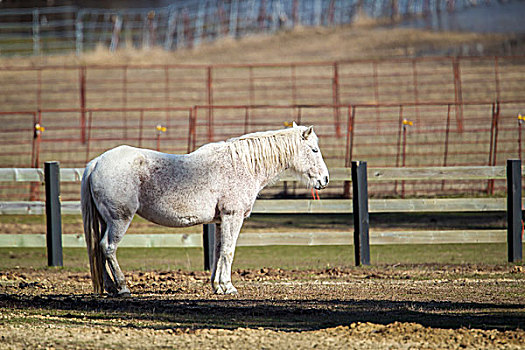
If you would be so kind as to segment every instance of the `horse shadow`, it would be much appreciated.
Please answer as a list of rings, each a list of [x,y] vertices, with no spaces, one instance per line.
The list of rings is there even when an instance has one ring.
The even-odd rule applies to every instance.
[[[129,319],[136,321],[155,321],[156,326],[144,326],[153,322],[131,322],[121,327],[188,328],[192,329],[207,328],[235,329],[240,327],[249,328],[260,327],[285,331],[307,331],[339,326],[347,326],[355,322],[370,322],[384,325],[394,322],[415,322],[427,327],[456,329],[461,328],[496,329],[503,330],[522,329],[525,325],[525,304],[507,304],[437,301],[346,300],[265,300],[234,298],[217,299],[180,299],[168,296],[142,296],[127,298],[100,297],[89,294],[79,295],[68,295],[60,294],[35,296],[14,294],[0,294],[0,307],[42,309],[64,318],[89,318],[94,322],[117,318]]]

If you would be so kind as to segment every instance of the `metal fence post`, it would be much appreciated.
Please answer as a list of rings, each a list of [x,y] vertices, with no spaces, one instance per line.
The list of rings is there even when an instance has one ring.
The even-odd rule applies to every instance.
[[[299,5],[298,0],[293,0],[292,9],[292,13],[293,27],[295,27],[299,25],[300,24],[299,15]]]
[[[492,104],[492,121],[490,139],[490,145],[488,166],[495,166],[496,164],[497,149],[498,131],[498,124],[499,120],[500,110],[499,102],[494,103],[496,104]],[[492,195],[494,194],[494,179],[490,179],[492,180],[488,180],[487,194]]]
[[[80,101],[80,135],[81,143],[84,144],[86,143],[86,65],[79,68],[79,89],[80,97],[79,95]]]
[[[35,55],[39,55],[41,50],[40,39],[40,30],[39,9],[34,9],[32,12],[33,21],[32,25],[33,43],[33,54]]]
[[[201,44],[203,37],[204,22],[205,10],[204,5],[205,7],[206,2],[202,1],[199,4],[198,8],[197,17],[195,21],[195,33],[196,31],[194,38],[193,47],[195,47]]]
[[[238,0],[232,0],[230,6],[229,28],[229,35],[233,38],[237,37],[237,21],[239,9],[238,6]]]
[[[204,269],[209,271],[213,263],[214,255],[214,247],[216,227],[213,223],[210,224],[203,224],[203,237],[204,259]]]
[[[457,131],[462,134],[463,131],[463,104],[462,87],[462,83],[460,66],[460,62],[459,58],[455,57],[452,60],[452,64],[454,83],[455,102],[456,110],[456,117]]]
[[[32,153],[31,166],[38,169],[40,162],[40,148],[42,133],[45,129],[42,125],[42,113],[39,108],[38,112],[33,114],[33,118],[34,122],[33,127],[34,127],[32,144]],[[36,182],[32,182],[30,185],[30,201],[35,201],[39,198],[39,193],[40,183]]]
[[[47,246],[48,266],[63,266],[62,243],[61,209],[60,198],[60,183],[59,162],[53,161],[55,162],[45,162],[44,172],[45,176],[46,208],[46,221],[47,231],[46,238]]]
[[[342,137],[341,136],[340,124],[339,111],[340,98],[339,89],[339,73],[338,64],[336,61],[333,65],[332,91],[332,102],[334,106],[333,111],[336,136],[338,138]]]
[[[112,52],[116,51],[119,45],[122,28],[123,21],[121,16],[117,14],[114,18],[114,20],[113,29],[111,37],[110,50]]]
[[[370,265],[369,231],[368,193],[367,192],[367,162],[352,161],[352,173],[353,195],[353,206],[354,228],[354,239],[355,261],[356,266],[365,265]]]
[[[179,11],[179,18],[178,22],[176,26],[177,35],[177,39],[176,48],[179,49],[183,47],[184,47],[185,42],[184,23],[184,13],[183,11]]]
[[[507,234],[508,260],[510,262],[517,262],[522,260],[522,210],[521,171],[521,160],[509,159],[507,162]]]
[[[353,155],[354,133],[355,110],[355,106],[351,106],[349,105],[347,109],[348,120],[347,120],[346,143],[346,147],[345,166],[346,168],[351,167],[351,163]],[[350,181],[345,181],[344,185],[343,198],[350,198]]]
[[[173,43],[174,33],[175,35],[177,24],[176,26],[177,20],[177,10],[172,6],[174,5],[170,5],[169,8],[168,24],[168,28],[166,32],[164,44],[164,49],[168,51],[171,50]]]
[[[79,10],[76,16],[75,23],[75,37],[76,55],[78,56],[82,54],[83,50],[83,42],[84,38],[83,31],[84,30],[83,21],[84,10]]]
[[[208,112],[208,141],[211,142],[213,141],[213,105],[214,101],[213,100],[213,67],[208,65],[207,70],[207,98],[208,108],[207,106]]]
[[[312,21],[312,25],[315,26],[319,26],[323,23],[321,23],[322,9],[322,1],[320,0],[315,0],[313,5],[314,17]]]

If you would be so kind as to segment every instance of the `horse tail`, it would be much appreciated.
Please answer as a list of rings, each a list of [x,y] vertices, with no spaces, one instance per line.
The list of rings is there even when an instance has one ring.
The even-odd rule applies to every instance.
[[[103,274],[105,262],[100,243],[101,241],[101,226],[104,222],[95,204],[91,189],[91,174],[97,161],[92,161],[86,166],[81,183],[81,207],[85,237],[89,259],[91,276],[93,286],[95,294],[102,294],[104,290],[103,283]]]

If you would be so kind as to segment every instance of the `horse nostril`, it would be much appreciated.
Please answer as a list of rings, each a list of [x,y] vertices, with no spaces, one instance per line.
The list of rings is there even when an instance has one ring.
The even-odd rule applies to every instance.
[[[328,184],[329,182],[329,177],[327,176],[325,176],[324,181],[325,179],[325,184]]]

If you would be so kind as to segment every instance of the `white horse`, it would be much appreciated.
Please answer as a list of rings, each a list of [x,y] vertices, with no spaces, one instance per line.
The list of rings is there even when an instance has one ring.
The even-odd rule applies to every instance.
[[[286,169],[290,169],[311,188],[320,189],[326,187],[329,181],[329,174],[321,154],[313,127],[298,126],[294,123],[292,128],[249,134],[222,142],[208,144],[189,154],[175,155],[127,146],[119,146],[104,153],[87,164],[81,183],[81,206],[94,291],[100,294],[105,290],[110,293],[121,295],[131,295],[116,257],[116,250],[135,214],[160,225],[175,227],[183,227],[213,222],[217,224],[211,282],[216,294],[233,294],[237,292],[231,281],[231,270],[236,242],[244,219],[250,215],[257,196],[260,191]]]

